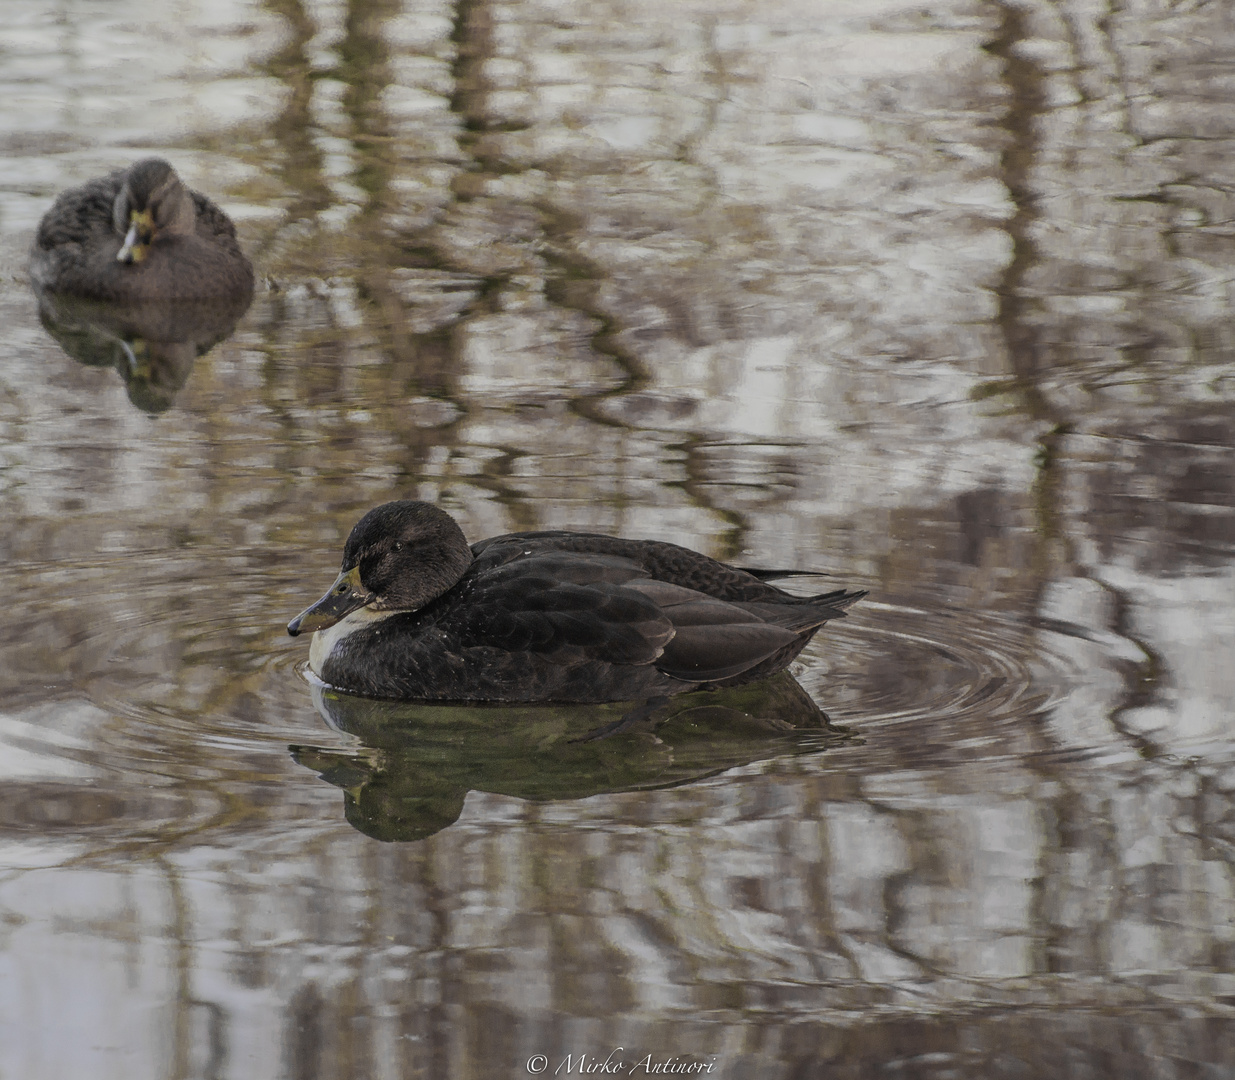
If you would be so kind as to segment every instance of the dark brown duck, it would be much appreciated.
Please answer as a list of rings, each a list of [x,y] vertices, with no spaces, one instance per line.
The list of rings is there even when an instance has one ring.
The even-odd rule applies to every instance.
[[[209,198],[186,187],[168,162],[154,157],[62,193],[40,222],[31,256],[30,274],[37,288],[105,301],[136,302],[213,298],[232,299],[251,296],[254,281],[252,267],[239,247],[232,222]]]
[[[827,621],[838,617],[865,592],[838,590],[803,599],[781,590],[765,579],[791,572],[749,572],[670,543],[569,532],[531,532],[504,535],[469,545],[455,521],[435,505],[402,500],[377,507],[360,519],[345,544],[340,574],[326,595],[287,625],[291,636],[314,630],[309,666],[323,681],[340,689],[388,699],[511,702],[596,702],[652,699],[702,687],[735,685],[767,676],[784,669]]]

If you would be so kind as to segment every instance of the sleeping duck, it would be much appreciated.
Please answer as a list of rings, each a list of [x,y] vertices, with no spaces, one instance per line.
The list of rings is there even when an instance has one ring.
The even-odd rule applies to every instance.
[[[684,691],[749,682],[783,670],[828,620],[840,617],[865,592],[838,590],[803,599],[767,582],[794,572],[741,570],[672,543],[557,531],[506,534],[469,545],[457,522],[436,506],[418,501],[396,501],[373,508],[354,527],[344,546],[341,572],[325,595],[287,624],[291,636],[314,630],[309,667],[326,683],[336,688],[378,698],[488,702],[559,702],[656,701]]]
[[[127,303],[208,298],[247,298],[252,294],[254,279],[251,265],[239,247],[232,222],[209,198],[186,187],[168,162],[153,157],[62,193],[40,222],[31,256],[30,275],[37,288],[99,300]]]

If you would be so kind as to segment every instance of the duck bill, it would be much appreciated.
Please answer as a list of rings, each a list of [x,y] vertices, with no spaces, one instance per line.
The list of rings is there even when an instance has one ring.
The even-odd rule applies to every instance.
[[[148,238],[153,230],[153,221],[149,211],[141,214],[134,213],[131,217],[130,224],[121,248],[116,257],[117,261],[127,264],[139,264],[145,256],[148,246]]]
[[[339,575],[326,594],[318,601],[295,617],[287,626],[288,634],[292,636],[328,628],[334,625],[352,612],[371,603],[376,595],[361,585],[358,566]]]

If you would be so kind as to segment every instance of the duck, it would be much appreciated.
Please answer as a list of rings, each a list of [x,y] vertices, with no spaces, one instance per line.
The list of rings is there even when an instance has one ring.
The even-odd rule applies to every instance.
[[[435,504],[401,499],[372,508],[358,521],[345,542],[340,572],[325,594],[286,625],[291,636],[312,632],[308,669],[333,689],[373,698],[455,702],[560,703],[643,702],[648,710],[682,692],[743,684],[782,672],[828,621],[841,617],[866,592],[840,589],[801,598],[770,583],[799,571],[742,569],[670,542],[567,531],[536,531],[505,534],[469,544],[457,521]]]
[[[251,297],[254,284],[253,268],[238,244],[234,224],[211,199],[186,187],[170,163],[160,158],[149,158],[61,193],[39,223],[30,259],[29,272],[36,289],[105,301],[126,303],[196,299],[234,299]]]

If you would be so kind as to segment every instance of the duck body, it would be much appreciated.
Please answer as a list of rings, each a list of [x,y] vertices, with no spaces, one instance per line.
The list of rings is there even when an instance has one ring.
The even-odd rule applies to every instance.
[[[234,299],[251,296],[254,282],[253,269],[237,242],[234,225],[218,206],[207,197],[184,186],[170,165],[160,159],[147,159],[62,193],[40,222],[31,254],[29,273],[37,288],[97,300],[128,303],[193,299]]]
[[[503,535],[470,545],[449,515],[428,503],[396,502],[371,510],[354,529],[345,547],[342,572],[328,593],[289,624],[289,634],[316,630],[310,654],[311,670],[332,687],[374,697],[404,700],[589,703],[659,698],[694,689],[735,685],[768,676],[785,668],[828,620],[838,617],[865,593],[841,590],[799,598],[750,573],[671,543],[570,532],[530,532]]]

